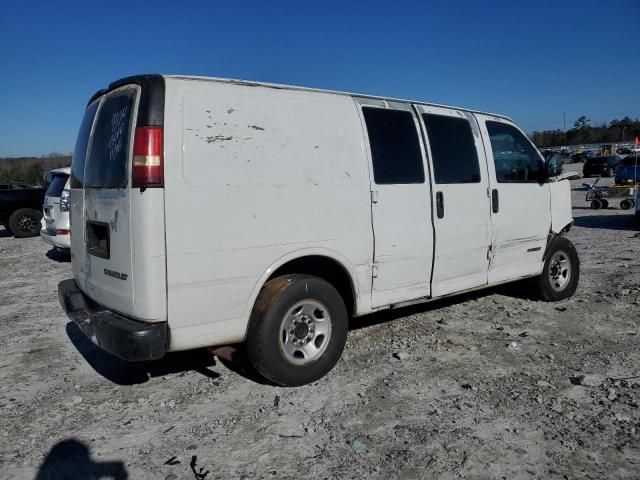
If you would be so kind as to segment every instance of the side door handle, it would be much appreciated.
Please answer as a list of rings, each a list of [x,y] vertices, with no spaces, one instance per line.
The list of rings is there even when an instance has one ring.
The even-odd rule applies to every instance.
[[[492,209],[493,213],[498,213],[499,211],[499,197],[498,190],[493,188],[491,197],[492,201]]]
[[[443,218],[444,216],[444,204],[443,193],[441,192],[437,192],[436,195],[436,204],[437,218]]]

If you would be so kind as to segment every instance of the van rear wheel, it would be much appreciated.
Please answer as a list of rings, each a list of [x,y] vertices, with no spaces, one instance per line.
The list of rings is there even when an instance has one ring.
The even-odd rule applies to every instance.
[[[269,281],[261,291],[253,308],[246,345],[248,355],[252,363],[259,373],[274,383],[284,386],[298,386],[310,383],[322,377],[332,369],[341,356],[346,340],[348,329],[348,315],[343,299],[333,286],[321,278],[308,275],[295,274],[278,277]]]
[[[580,264],[578,255],[573,243],[564,237],[556,236],[551,241],[547,249],[545,261],[542,273],[538,278],[538,286],[541,297],[547,301],[558,301],[570,297],[575,293],[579,281],[580,271]]]

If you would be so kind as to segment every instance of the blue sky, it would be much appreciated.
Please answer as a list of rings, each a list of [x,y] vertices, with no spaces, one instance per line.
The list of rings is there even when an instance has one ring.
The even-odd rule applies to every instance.
[[[171,2],[17,1],[4,0],[0,6],[0,156],[38,155],[71,151],[87,99],[98,89],[118,78],[137,73],[174,73],[218,76],[283,83],[423,100],[491,111],[511,116],[526,131],[563,127],[563,111],[569,128],[577,117],[585,114],[597,124],[625,115],[640,117],[640,4],[639,0],[581,1],[425,1],[259,2],[175,1]]]

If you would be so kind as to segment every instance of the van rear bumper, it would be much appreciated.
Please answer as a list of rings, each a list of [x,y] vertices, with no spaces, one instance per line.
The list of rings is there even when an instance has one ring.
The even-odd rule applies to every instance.
[[[106,309],[96,304],[83,294],[73,279],[68,279],[58,283],[58,297],[61,305],[69,317],[76,323],[86,336],[102,349],[121,359],[128,361],[142,361],[155,360],[164,356],[168,349],[169,337],[167,322],[148,323],[130,319]]]

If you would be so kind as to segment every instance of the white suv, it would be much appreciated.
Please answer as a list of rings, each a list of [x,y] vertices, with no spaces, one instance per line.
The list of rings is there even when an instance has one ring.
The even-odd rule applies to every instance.
[[[46,192],[43,208],[42,228],[40,232],[41,238],[46,242],[60,248],[69,249],[70,245],[69,197],[69,185],[70,167],[55,169],[50,171],[51,181]]]

